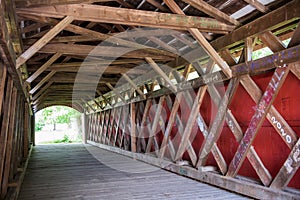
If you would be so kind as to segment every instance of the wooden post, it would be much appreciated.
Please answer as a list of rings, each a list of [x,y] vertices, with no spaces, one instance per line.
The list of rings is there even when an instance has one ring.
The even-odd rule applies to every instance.
[[[29,118],[30,116],[29,111],[29,107],[27,103],[25,103],[25,107],[24,110],[25,108],[24,118],[25,116],[24,120],[24,124],[23,141],[23,157],[26,158],[27,158],[28,154],[29,146]]]
[[[31,121],[30,119],[31,123],[31,142],[34,147],[35,145],[35,115],[34,113],[31,117]]]
[[[136,121],[135,117],[136,119],[135,103],[131,103],[130,110],[131,108],[130,112],[131,124],[131,150],[132,152],[136,152],[136,125]]]
[[[86,138],[87,134],[87,117],[84,111],[81,115],[82,123],[82,143],[85,144],[87,143],[87,136]]]

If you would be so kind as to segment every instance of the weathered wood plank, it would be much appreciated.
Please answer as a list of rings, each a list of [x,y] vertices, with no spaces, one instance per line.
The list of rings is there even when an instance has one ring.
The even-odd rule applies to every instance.
[[[5,157],[3,157],[4,161],[4,167],[2,179],[0,179],[2,181],[1,196],[2,200],[4,198],[7,192],[10,174],[12,169],[11,165],[12,157],[13,154],[12,153],[14,147],[13,145],[13,141],[15,133],[16,123],[16,111],[17,97],[18,93],[16,88],[14,87],[12,90],[12,92],[11,101],[9,106],[11,107],[10,109],[11,113],[9,117],[9,122],[10,126],[8,127],[7,140],[5,141],[7,144],[5,152]]]
[[[0,62],[0,116],[2,116],[3,103],[3,101],[5,97],[5,87],[7,80],[7,70],[5,66]]]
[[[277,175],[274,179],[270,187],[276,189],[282,189],[288,185],[288,184],[299,168],[300,166],[300,139],[298,139],[298,141],[294,146],[286,161],[285,162]]]
[[[56,72],[57,71],[52,70],[54,71],[49,72],[36,86],[29,91],[30,94],[33,94],[42,87],[42,85],[49,81],[49,79],[51,79]]]
[[[122,118],[121,115],[122,117],[123,109],[125,108],[121,107],[120,108],[119,107],[120,111],[118,114],[118,118],[116,126],[116,131],[113,143],[113,146],[116,146],[117,139],[119,134],[119,130]]]
[[[146,99],[146,96],[140,88],[139,89],[137,85],[135,85],[135,84],[130,78],[127,74],[122,74],[123,77],[128,81],[131,86],[132,84],[132,86],[139,94],[142,98]]]
[[[219,104],[218,107],[218,111],[214,120],[213,123],[209,129],[209,133],[207,137],[202,144],[200,151],[199,158],[197,165],[197,167],[202,166],[204,166],[210,152],[212,148],[214,143],[218,140],[221,134],[223,125],[224,125],[225,117],[229,106],[235,94],[237,88],[239,84],[239,78],[232,78],[230,82],[223,98]]]
[[[178,91],[177,90],[177,89],[174,85],[169,78],[161,68],[161,67],[158,66],[152,58],[148,57],[147,57],[144,59],[148,62],[155,72],[157,72],[168,84],[168,86],[166,87],[168,87],[174,92]]]
[[[26,82],[30,83],[32,82],[42,73],[56,61],[61,55],[60,53],[57,53],[55,54],[46,62],[37,70],[29,77],[26,80]]]
[[[156,140],[157,129],[159,124],[160,117],[163,109],[163,105],[165,101],[165,96],[161,96],[163,97],[160,97],[159,102],[157,105],[157,107],[153,121],[151,127],[150,131],[147,145],[146,149],[146,153],[150,153],[153,142],[153,140]],[[154,141],[155,152],[158,156],[159,151],[159,147],[156,145],[156,141]]]
[[[5,160],[5,155],[7,146],[7,142],[9,127],[11,111],[11,107],[10,104],[12,97],[13,84],[13,80],[9,78],[8,77],[7,83],[6,92],[3,109],[3,119],[1,124],[0,145],[0,190],[0,197],[2,194],[2,183],[3,175]],[[4,95],[4,94],[5,93],[1,94]]]
[[[193,124],[194,124],[199,113],[199,109],[202,103],[204,96],[205,93],[207,89],[207,86],[204,86],[198,89],[197,95],[194,100],[193,107],[192,105],[191,111],[189,116],[188,121],[185,127],[184,132],[181,139],[177,152],[175,158],[175,160],[177,160],[181,159],[183,155],[186,150],[187,145],[189,140],[190,140],[190,136],[192,132],[192,130]]]
[[[231,162],[226,176],[235,176],[240,168],[246,156],[249,151],[251,145],[268,112],[278,93],[288,74],[289,70],[289,66],[277,67],[272,78],[265,92],[260,101],[257,105],[257,109],[251,120],[247,129],[234,157]]]
[[[223,61],[216,51],[211,45],[205,38],[198,29],[194,28],[188,28],[189,31],[193,36],[201,45],[202,49],[203,47],[207,53],[220,67],[226,76],[230,78],[232,75],[231,69],[229,67],[226,62]],[[184,16],[185,14],[180,8],[174,0],[164,0],[164,1],[173,12]]]
[[[267,118],[272,125],[276,131],[287,145],[290,149],[292,148],[297,141],[297,136],[293,129],[290,126],[273,105],[272,105],[267,115]],[[254,102],[258,104],[262,96],[262,92],[250,76],[246,75],[242,77],[241,78],[241,83],[251,97],[254,101]]]
[[[269,10],[268,8],[257,0],[243,0],[248,3],[255,8],[261,12],[264,13],[268,12]]]
[[[141,150],[142,148],[145,152],[146,150],[146,145],[145,138],[146,136],[145,131],[145,127],[148,126],[147,119],[150,109],[151,103],[151,99],[147,99],[144,109],[142,118],[139,128],[137,129],[138,133],[138,137],[137,142],[138,145],[141,145]]]
[[[74,18],[70,16],[67,16],[62,20],[48,32],[40,39],[17,58],[16,63],[16,67],[17,69],[29,59],[44,46],[52,39],[61,31],[68,25],[72,22]]]
[[[211,45],[218,51],[226,48],[231,47],[243,41],[245,38],[254,36],[266,30],[272,30],[277,28],[283,25],[300,18],[300,0],[294,0],[275,10],[245,25],[240,27],[229,33],[211,42]]]
[[[191,0],[183,0],[183,1],[201,11],[211,16],[220,21],[230,23],[234,25],[238,25],[241,24],[237,20],[223,12],[207,3],[205,1],[199,0],[201,1]]]
[[[136,107],[135,103],[131,103],[130,106],[130,125],[131,129],[130,127],[131,141],[131,151],[133,152],[137,152],[136,135]]]
[[[166,161],[162,161],[161,159],[146,155],[142,154],[137,154],[112,147],[100,144],[94,143],[92,141],[88,141],[89,144],[94,145],[103,149],[110,151],[133,158],[137,160],[141,160],[142,161],[175,173],[198,180],[202,182],[212,184],[225,189],[232,190],[232,188],[236,188],[234,192],[236,192],[259,199],[275,199],[279,200],[284,199],[297,199],[299,196],[296,194],[276,190],[272,189],[253,183],[233,178],[227,177],[214,173],[202,171],[189,167],[185,166],[180,166],[170,162]],[[195,195],[191,195],[193,196],[189,198],[195,198]],[[236,187],[241,185],[245,187]],[[221,194],[221,198],[225,198]]]
[[[127,9],[125,8],[119,8],[104,6],[83,4],[81,5],[71,4],[73,5],[66,5],[48,6],[37,8],[22,8],[17,9],[17,14],[33,15],[60,18],[66,15],[74,17],[74,19],[88,21],[97,22],[112,23],[129,25],[140,26],[149,26],[163,28],[179,29],[194,28],[209,32],[224,32],[233,30],[234,27],[229,25],[224,24],[214,19],[201,17],[185,16],[147,11]]]
[[[98,2],[109,2],[114,0],[16,0],[15,3],[17,7],[23,7],[21,8],[28,7],[34,7],[45,6],[52,5],[50,6],[56,5],[73,4],[89,3]]]
[[[226,199],[247,199],[247,198],[221,189],[174,174],[142,162],[111,152],[89,145],[74,144],[70,145],[54,145],[56,146],[45,145],[37,146],[32,153],[32,157],[28,166],[28,173],[25,178],[19,198],[23,200],[46,199],[44,200],[57,199],[74,199],[78,198],[99,199],[143,199],[147,200],[154,199],[181,199],[186,200],[196,198],[206,199],[210,197]],[[89,182],[93,184],[87,184]]]

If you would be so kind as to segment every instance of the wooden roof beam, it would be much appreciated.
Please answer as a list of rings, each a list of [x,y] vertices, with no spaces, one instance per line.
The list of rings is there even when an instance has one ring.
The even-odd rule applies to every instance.
[[[143,49],[148,52],[158,53],[158,54],[172,57],[176,57],[174,54],[169,52],[157,49],[154,49],[148,46],[143,45],[135,42],[128,41],[124,39],[117,37],[112,37],[112,35],[102,33],[78,26],[70,24],[65,28],[65,30],[91,38],[97,38],[97,40],[104,40],[109,43],[131,47],[139,49]],[[55,19],[42,17],[30,15],[26,15],[27,18],[36,21],[45,23],[49,23],[53,25],[57,24],[58,20]],[[136,34],[139,35],[143,35],[140,33]]]
[[[62,55],[59,53],[54,54],[46,63],[45,63],[26,80],[27,83],[31,83],[33,81],[42,73],[51,65]]]
[[[29,59],[44,46],[52,39],[61,31],[68,25],[73,21],[73,17],[69,16],[67,16],[60,22],[55,26],[40,39],[17,58],[16,63],[16,67],[17,69]]]
[[[48,75],[44,77],[34,88],[29,91],[30,94],[33,94],[42,87],[44,83],[48,82],[51,77],[57,72],[55,71],[51,71],[51,72],[47,74]]]
[[[178,29],[185,30],[188,28],[197,28],[205,32],[214,32],[216,33],[232,31],[235,27],[220,22],[214,19],[201,17],[187,16],[165,13],[161,13],[155,12],[112,7],[95,5],[89,5],[83,4],[79,5],[73,4],[68,5],[48,6],[45,7],[33,8],[16,9],[18,14],[29,15],[35,15],[47,17],[61,18],[67,15],[74,17],[75,20],[88,21],[110,23],[130,25],[139,26],[146,26],[162,28]]]
[[[269,10],[268,8],[257,0],[243,0],[261,12],[264,13],[268,12]]]
[[[122,74],[122,75],[127,81],[139,94],[139,96],[140,94],[142,98],[146,99],[146,95],[141,90],[130,78],[127,74]]]
[[[115,1],[113,0],[15,0],[16,7],[32,7],[49,6],[57,5],[74,4],[88,3],[99,2],[106,2]]]
[[[173,60],[174,58],[175,57],[170,57],[158,54],[151,53],[146,51],[147,50],[134,51],[137,49],[124,47],[102,46],[81,45],[69,44],[48,44],[39,50],[40,53],[60,53],[66,55],[81,55],[88,56],[107,57],[111,57],[118,58],[121,54],[121,57],[132,58],[136,58],[153,57],[153,59],[158,59]],[[122,52],[124,53],[119,53]]]
[[[229,33],[211,42],[211,44],[217,51],[232,47],[242,42],[245,38],[254,36],[258,34],[267,30],[273,30],[284,25],[296,20],[300,18],[300,0],[294,0],[275,10],[245,25],[240,27]]]
[[[188,28],[189,31],[193,36],[200,44],[211,58],[216,62],[228,78],[232,76],[232,74],[231,70],[227,64],[219,55],[216,51],[205,38],[198,29],[194,28]],[[164,0],[164,1],[172,11],[180,15],[185,15],[184,13],[177,4],[174,0]]]
[[[214,7],[202,0],[182,0],[185,2],[195,8],[209,15],[210,16],[214,17],[214,18],[223,22],[226,22],[235,25],[240,25],[239,21],[238,21],[232,17],[224,13],[218,9]]]

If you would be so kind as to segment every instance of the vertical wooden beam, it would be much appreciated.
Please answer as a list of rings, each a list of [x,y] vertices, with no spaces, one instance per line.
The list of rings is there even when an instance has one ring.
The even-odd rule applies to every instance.
[[[5,87],[7,79],[7,70],[5,66],[0,62],[0,117],[1,115],[3,106],[3,102],[5,95]]]
[[[85,112],[86,112],[85,109],[84,111],[81,115],[82,125],[82,142],[83,144],[87,144],[87,125],[88,121],[87,120],[87,116]]]
[[[137,151],[136,140],[136,107],[135,103],[131,103],[130,106],[130,123],[131,129],[130,133],[131,137],[131,150],[132,152],[136,152]]]
[[[31,142],[34,147],[35,145],[35,115],[33,112],[33,115],[31,117]]]
[[[30,118],[29,110],[29,106],[26,101],[25,105],[26,103],[24,110],[25,108],[24,115],[24,119],[23,136],[23,157],[26,158],[27,158],[29,147],[29,116]]]
[[[5,98],[4,102],[3,115],[1,127],[0,138],[0,198],[3,192],[2,189],[3,172],[4,170],[5,158],[5,154],[7,146],[7,140],[9,131],[10,117],[12,113],[11,108],[11,104],[13,85],[13,80],[10,78],[8,78],[7,83]]]
[[[16,67],[17,69],[22,65],[44,46],[60,32],[67,26],[72,23],[72,22],[74,18],[71,16],[67,16],[62,20],[48,32],[40,39],[28,49],[17,58],[16,63]]]
[[[16,114],[17,110],[16,107],[17,101],[17,97],[18,93],[16,88],[14,87],[12,91],[11,103],[10,105],[11,109],[11,113],[9,121],[9,127],[7,139],[7,147],[5,153],[5,160],[2,181],[2,185],[1,198],[2,200],[5,196],[7,192],[8,187],[8,183],[11,170],[13,170],[11,167],[12,156],[13,146],[13,141],[15,133],[16,119]]]
[[[152,124],[151,129],[149,131],[149,137],[146,149],[146,153],[150,153],[153,142],[153,139],[154,140],[156,140],[156,134],[157,128],[159,124],[159,122],[163,108],[163,105],[165,101],[165,96],[161,96],[158,103],[157,108]],[[159,150],[156,145],[157,144],[154,144],[155,150],[155,152],[158,156],[158,150]],[[154,141],[155,143],[157,141]]]
[[[151,104],[151,99],[147,99],[146,104],[144,108],[141,124],[141,129],[137,131],[139,132],[138,137],[137,143],[141,145],[141,149],[142,148],[146,151],[145,133],[145,126],[149,125],[147,123],[147,119]]]
[[[120,112],[118,114],[118,118],[116,126],[115,135],[113,143],[113,146],[116,146],[117,139],[118,137],[119,129],[121,122],[122,116],[121,118],[123,111],[123,107],[124,106],[120,107]]]

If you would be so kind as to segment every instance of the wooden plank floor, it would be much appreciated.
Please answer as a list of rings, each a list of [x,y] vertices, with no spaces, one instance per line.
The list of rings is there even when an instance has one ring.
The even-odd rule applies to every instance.
[[[187,199],[248,199],[242,196],[205,184],[174,174],[124,156],[103,150],[93,146],[78,144],[70,145],[41,145],[34,148],[32,154],[21,190],[19,197],[20,200],[49,199],[73,199],[77,200],[102,199],[108,200],[115,199]]]

